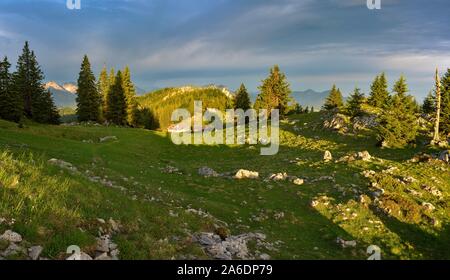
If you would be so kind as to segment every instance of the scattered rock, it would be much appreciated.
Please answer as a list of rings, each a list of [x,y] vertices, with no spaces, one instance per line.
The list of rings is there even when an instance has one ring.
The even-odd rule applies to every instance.
[[[328,151],[325,151],[323,158],[324,161],[327,162],[331,161],[333,158],[331,152],[327,150]]]
[[[111,218],[108,221],[108,222],[110,225],[113,232],[114,233],[119,233],[120,231],[120,224],[121,223],[117,222]]]
[[[288,174],[286,173],[277,173],[275,174],[271,174],[268,179],[268,180],[279,181],[283,181],[289,178]]]
[[[427,211],[433,211],[435,210],[435,206],[432,204],[427,202],[423,202],[422,205]]]
[[[48,163],[59,167],[59,168],[63,169],[76,173],[78,173],[78,169],[70,163],[65,161],[53,158],[53,159],[48,160]]]
[[[33,260],[38,260],[43,250],[43,247],[41,246],[33,246],[28,249],[28,256]]]
[[[371,156],[368,151],[364,151],[362,152],[358,152],[357,154],[357,158],[364,161],[370,161],[372,157]]]
[[[296,185],[303,185],[304,184],[304,180],[299,178],[295,178],[292,182]]]
[[[105,136],[107,137],[103,137],[99,138],[99,142],[101,143],[109,141],[115,141],[119,139],[115,136]]]
[[[96,250],[100,252],[109,252],[110,237],[109,235],[105,235],[97,239],[97,243]]]
[[[347,116],[340,114],[335,114],[327,117],[326,118],[323,123],[323,127],[327,129],[338,130],[340,130],[346,127],[346,126],[349,122],[349,118]]]
[[[3,235],[0,236],[0,239],[6,240],[13,243],[18,243],[22,241],[22,236],[19,234],[10,230],[6,230]]]
[[[422,189],[426,191],[434,196],[439,197],[437,198],[442,198],[442,192],[438,189],[436,187],[424,185],[423,184]]]
[[[258,257],[262,260],[270,260],[271,259],[270,255],[263,253],[265,254],[262,254]]]
[[[98,254],[95,258],[94,260],[110,260],[113,259],[109,256],[108,255],[105,251],[104,253]]]
[[[0,255],[4,257],[9,257],[9,256],[18,254],[26,256],[26,249],[14,243],[10,243],[8,247],[2,252],[1,251]]]
[[[237,179],[255,179],[259,178],[259,173],[254,171],[244,170],[246,169],[241,169],[235,174],[234,178]]]
[[[213,169],[206,166],[202,166],[204,167],[200,167],[198,171],[198,174],[204,177],[219,177],[220,175],[214,170]]]
[[[255,240],[257,242],[257,246],[268,246],[271,244],[267,244],[263,241],[267,238],[264,234],[256,233],[249,233],[243,234],[236,236],[229,236],[223,241],[220,236],[213,233],[201,233],[194,236],[194,240],[198,242],[212,258],[222,260],[232,260],[233,258],[242,259],[253,259],[255,258],[250,252],[247,246],[247,242],[251,240]]]
[[[182,175],[182,172],[177,168],[169,165],[164,168],[160,168],[160,170],[163,172],[161,173],[173,174],[177,174]]]
[[[349,241],[347,241],[339,237],[336,239],[336,243],[340,245],[343,248],[352,247],[356,247],[357,243],[355,240]]]

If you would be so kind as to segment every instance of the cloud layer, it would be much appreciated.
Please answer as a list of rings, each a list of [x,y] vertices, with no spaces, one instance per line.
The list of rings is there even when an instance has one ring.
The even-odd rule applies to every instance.
[[[82,10],[66,10],[65,0],[2,0],[0,4],[0,55],[8,55],[14,62],[25,40],[29,40],[32,47],[36,52],[48,78],[60,81],[75,81],[82,55],[88,53],[96,73],[105,64],[116,68],[130,65],[139,86],[149,88],[195,83],[199,84],[218,83],[235,88],[244,81],[253,91],[272,65],[277,63],[286,71],[294,90],[310,88],[324,90],[336,82],[346,93],[356,85],[367,91],[369,83],[378,72],[386,71],[391,81],[404,73],[409,80],[411,92],[419,97],[423,97],[433,85],[433,73],[436,66],[443,70],[450,66],[450,22],[447,0],[417,1],[382,0],[382,10],[375,11],[366,9],[366,0],[339,1],[335,0],[213,0],[82,0]]]

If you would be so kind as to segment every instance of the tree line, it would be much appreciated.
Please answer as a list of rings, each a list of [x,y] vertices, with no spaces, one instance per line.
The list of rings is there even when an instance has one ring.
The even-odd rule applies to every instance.
[[[0,63],[0,118],[11,121],[17,122],[22,124],[26,119],[41,123],[54,124],[59,124],[60,118],[58,111],[53,101],[50,91],[45,90],[43,83],[44,75],[38,62],[34,51],[30,50],[28,42],[25,42],[22,52],[18,59],[15,72],[11,73],[10,70],[11,65],[6,55]]]
[[[141,108],[138,104],[136,97],[136,90],[131,78],[131,73],[128,66],[123,69],[116,72],[113,68],[108,72],[106,66],[103,67],[99,75],[98,82],[92,71],[88,56],[85,55],[82,62],[78,80],[78,94],[76,99],[77,105],[77,112],[78,121],[83,122],[105,122],[123,126],[126,125],[133,127],[144,127],[149,129],[153,129],[157,128],[157,123],[153,114],[148,108]]]
[[[385,73],[376,76],[370,87],[370,94],[367,99],[359,88],[355,88],[345,103],[340,90],[334,84],[325,102],[322,109],[326,111],[335,111],[343,113],[353,118],[364,115],[363,105],[367,104],[378,110],[379,114],[378,118],[377,135],[380,145],[394,147],[403,147],[409,144],[414,143],[419,132],[418,118],[421,113],[429,115],[435,123],[432,143],[439,143],[441,136],[448,137],[450,134],[450,70],[449,68],[444,76],[440,78],[437,71],[435,77],[435,88],[426,98],[422,106],[418,105],[413,96],[408,94],[409,90],[404,76],[402,76],[395,82],[391,92],[389,92],[387,79]]]

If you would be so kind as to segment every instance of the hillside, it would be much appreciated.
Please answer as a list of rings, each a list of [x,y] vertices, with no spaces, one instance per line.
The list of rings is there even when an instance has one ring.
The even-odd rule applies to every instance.
[[[231,107],[232,103],[232,94],[224,88],[213,86],[199,87],[189,86],[178,88],[168,88],[157,90],[141,97],[138,97],[139,104],[143,107],[150,108],[159,120],[161,130],[167,128],[171,123],[170,119],[173,111],[178,108],[188,108],[192,114],[194,101],[199,100],[203,102],[203,108],[215,108],[220,110],[224,110]]]
[[[295,116],[282,124],[280,152],[274,156],[260,156],[258,146],[174,146],[165,133],[123,128],[94,126],[50,126],[30,124],[21,129],[15,124],[0,120],[0,231],[11,230],[21,235],[20,249],[38,245],[43,247],[42,258],[64,258],[67,246],[75,244],[95,258],[96,237],[108,233],[120,252],[118,259],[185,259],[223,257],[204,244],[211,241],[209,233],[215,232],[236,241],[245,240],[248,246],[238,248],[240,255],[231,258],[314,259],[367,259],[366,248],[373,243],[381,248],[383,259],[450,259],[450,166],[441,161],[414,157],[418,152],[437,153],[420,144],[414,149],[380,149],[375,146],[376,140],[371,131],[364,131],[357,136],[350,133],[344,134],[321,129],[321,114],[315,113]],[[241,168],[259,172],[259,178],[238,180],[229,176]],[[1,258],[25,258],[22,249],[10,253],[8,244],[2,241],[0,251]],[[304,179],[304,184],[296,185],[279,175],[279,180],[268,179],[272,173],[284,173]],[[157,95],[176,94],[172,88],[146,96],[144,101],[149,102]],[[218,173],[208,177],[199,174],[199,168],[206,166]],[[367,150],[371,158],[355,156],[351,161],[348,156]],[[330,150],[334,160],[327,162],[323,161],[324,150]]]

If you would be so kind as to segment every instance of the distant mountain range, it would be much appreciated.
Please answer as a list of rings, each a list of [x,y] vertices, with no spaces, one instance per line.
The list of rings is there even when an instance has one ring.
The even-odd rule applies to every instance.
[[[51,82],[48,82],[44,85],[45,89],[49,89],[52,94],[55,104],[58,108],[69,107],[73,107],[73,109],[76,105],[76,95],[78,88],[74,83],[66,83],[60,84],[54,81],[49,81]]]
[[[325,100],[329,94],[330,91],[328,90],[320,92],[310,89],[303,91],[296,91],[292,92],[292,96],[300,105],[304,107],[308,106],[309,108],[313,107],[317,112],[323,105]],[[255,101],[258,94],[259,93],[251,93],[251,98],[253,103]]]
[[[63,108],[67,107],[74,108],[76,107],[76,96],[78,88],[75,83],[68,82],[62,83],[58,83],[54,81],[50,81],[44,84],[44,88],[49,90],[52,94],[55,104],[59,108]],[[147,92],[143,89],[136,86],[136,94],[140,96],[145,94]]]

